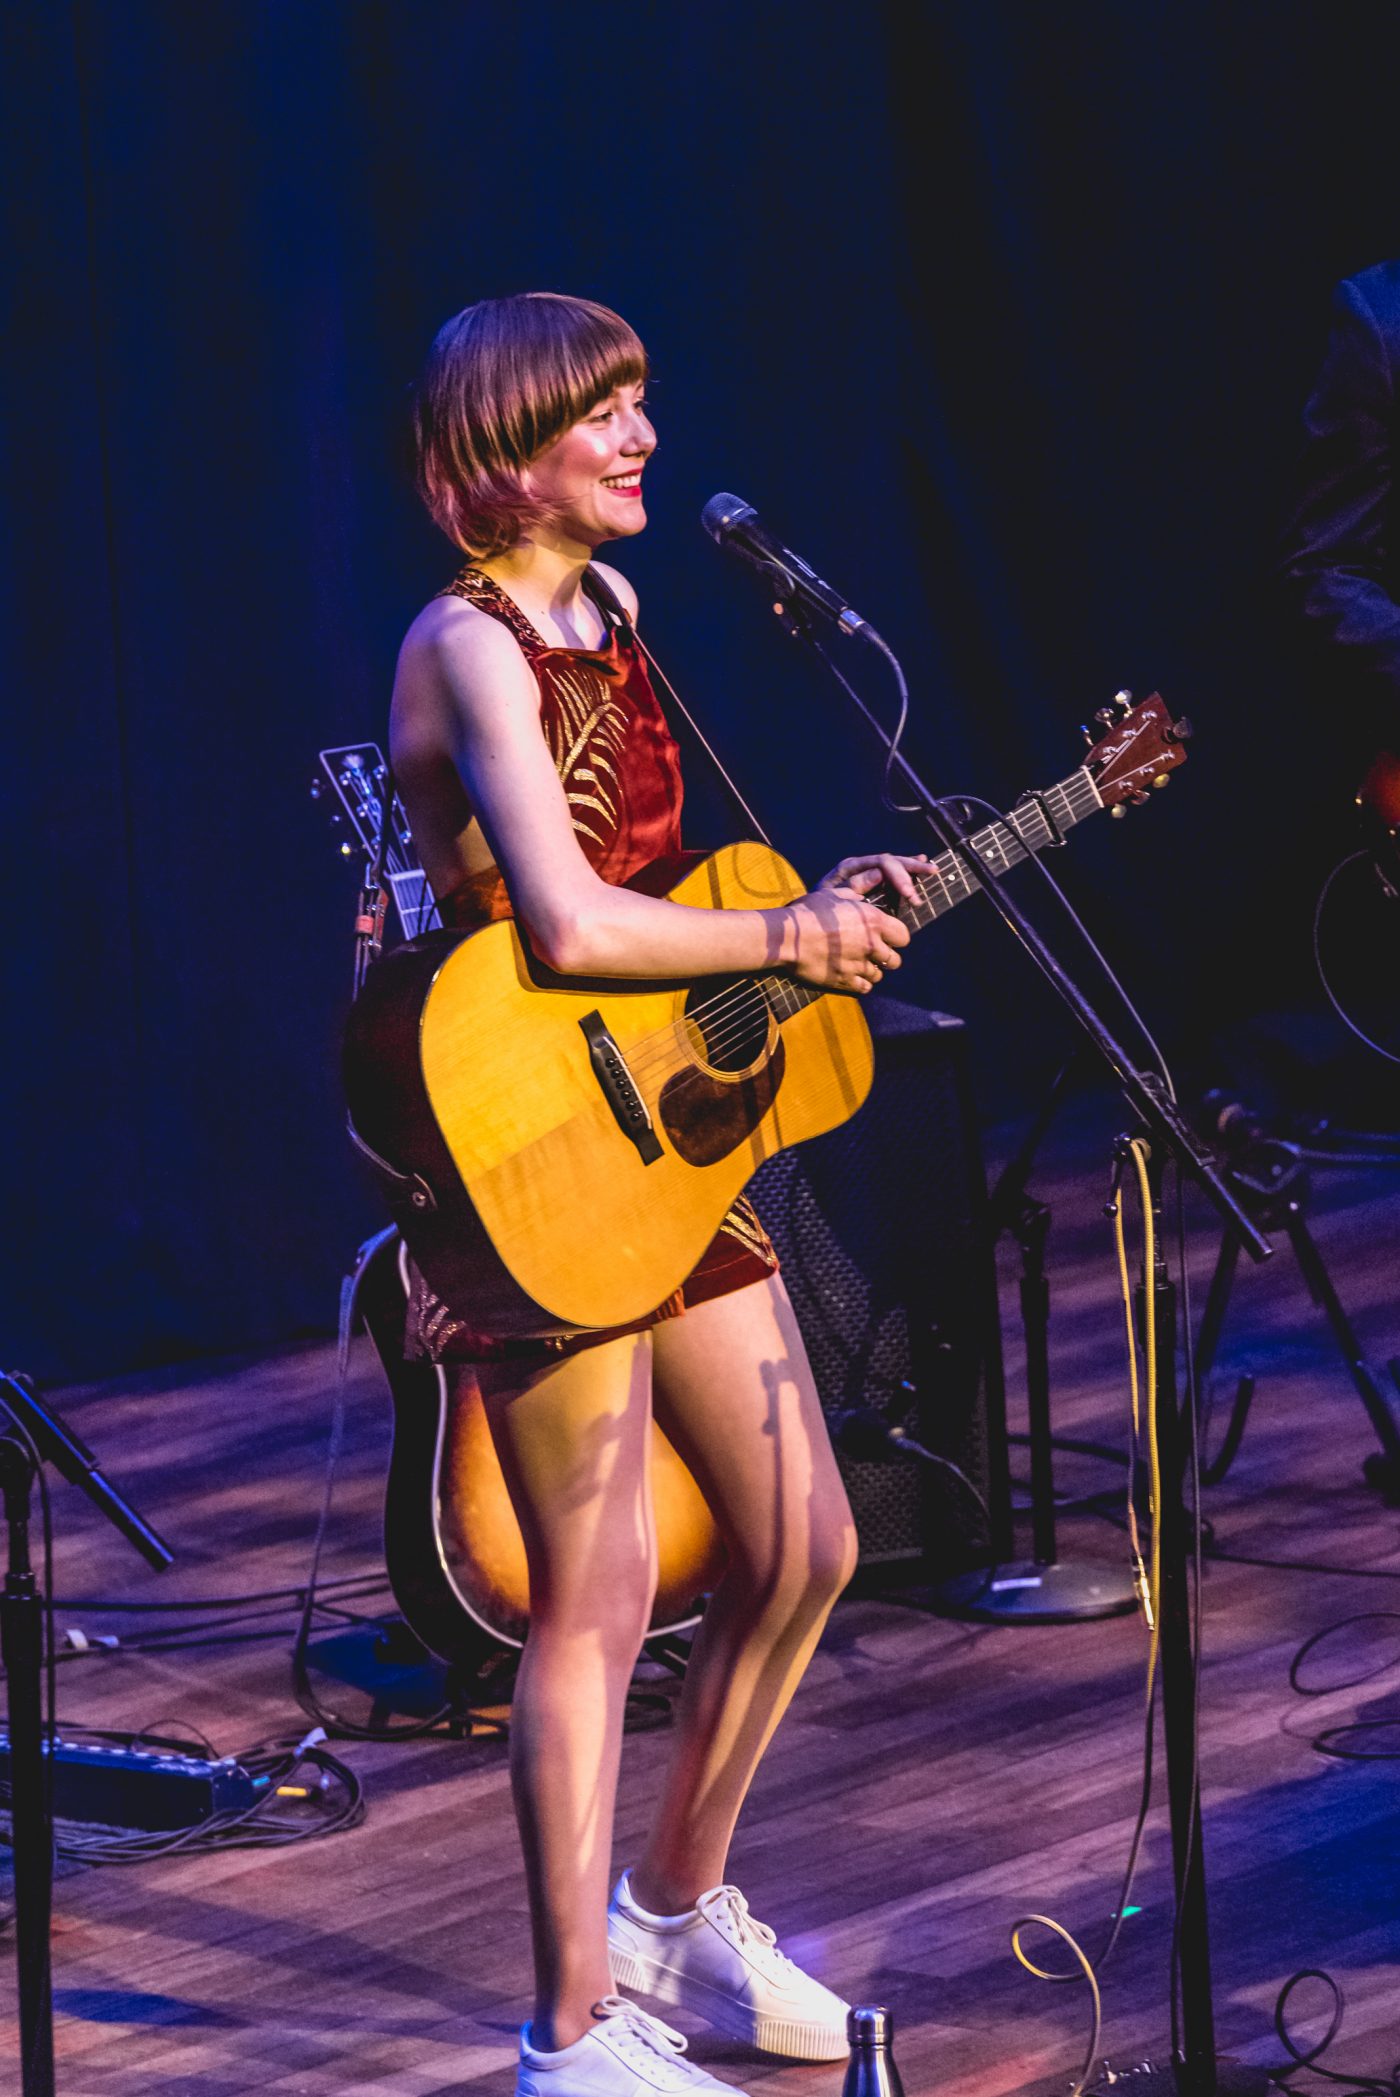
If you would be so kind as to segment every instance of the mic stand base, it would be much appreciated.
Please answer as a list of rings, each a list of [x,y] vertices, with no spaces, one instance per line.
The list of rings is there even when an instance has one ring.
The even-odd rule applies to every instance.
[[[933,1584],[930,1590],[931,1606],[938,1613],[978,1622],[1005,1624],[1055,1624],[1114,1617],[1132,1613],[1138,1604],[1130,1579],[1113,1566],[1078,1563],[1040,1564],[1030,1560],[973,1569]]]
[[[1120,2072],[1107,2068],[1088,2088],[1084,2097],[1265,2097],[1272,2084],[1267,2071],[1222,2055],[1203,2072],[1191,2072],[1184,2061],[1144,2061]]]

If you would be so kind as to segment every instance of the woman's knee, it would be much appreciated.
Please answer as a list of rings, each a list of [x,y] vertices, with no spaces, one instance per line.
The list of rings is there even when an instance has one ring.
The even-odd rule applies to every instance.
[[[750,1590],[757,1605],[766,1612],[785,1618],[802,1617],[828,1609],[846,1588],[855,1570],[859,1545],[853,1519],[844,1501],[840,1508],[829,1510],[799,1533],[787,1532],[771,1552],[756,1552],[744,1546],[730,1552],[735,1577]]]
[[[833,1603],[846,1588],[855,1572],[858,1554],[858,1540],[853,1517],[843,1499],[842,1507],[828,1513],[815,1529],[810,1542],[807,1589],[814,1599]]]
[[[631,1554],[566,1572],[532,1576],[530,1596],[531,1636],[576,1640],[609,1663],[630,1668],[644,1640],[651,1620],[657,1587],[655,1555]]]

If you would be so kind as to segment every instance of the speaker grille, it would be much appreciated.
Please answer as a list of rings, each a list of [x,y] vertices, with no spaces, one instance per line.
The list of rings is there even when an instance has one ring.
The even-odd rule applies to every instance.
[[[871,1097],[850,1124],[765,1162],[748,1189],[777,1249],[827,1418],[871,1406],[962,1472],[997,1518],[1005,1461],[1004,1405],[993,1257],[984,1223],[985,1177],[969,1096],[965,1029],[959,1020],[881,997],[866,1006],[877,1055]],[[864,1581],[950,1571],[987,1556],[989,1528],[973,1494],[948,1471],[908,1456],[887,1462],[852,1459],[836,1451],[857,1524]]]

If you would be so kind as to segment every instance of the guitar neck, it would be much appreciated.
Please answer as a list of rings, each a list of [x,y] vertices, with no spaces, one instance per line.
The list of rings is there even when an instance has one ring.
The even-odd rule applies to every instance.
[[[1007,815],[968,837],[967,846],[988,873],[998,878],[1012,867],[1060,841],[1066,833],[1104,805],[1087,768],[1083,768],[1045,792],[1028,796]],[[948,849],[935,858],[929,875],[915,877],[915,899],[893,898],[881,887],[868,898],[900,919],[913,931],[921,930],[975,893],[982,883],[962,850]],[[826,992],[786,977],[760,978],[767,1001],[781,1022]]]

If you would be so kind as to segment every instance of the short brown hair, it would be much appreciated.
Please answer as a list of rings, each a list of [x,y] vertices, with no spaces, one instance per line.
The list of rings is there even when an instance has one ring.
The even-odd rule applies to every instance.
[[[545,510],[527,488],[528,463],[618,386],[645,380],[646,354],[633,329],[608,307],[555,293],[527,293],[477,302],[447,321],[432,344],[414,404],[417,486],[434,521],[462,550],[483,558],[506,551]]]

